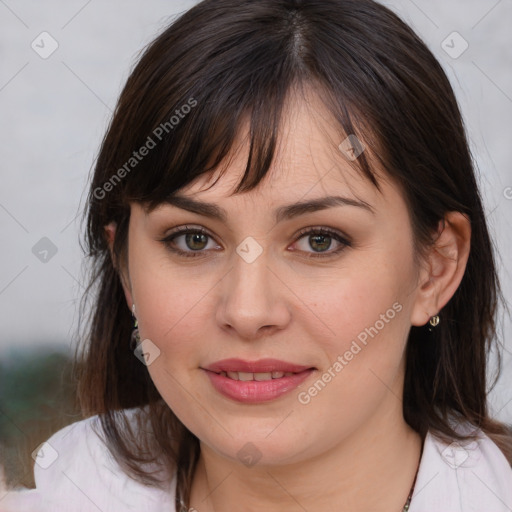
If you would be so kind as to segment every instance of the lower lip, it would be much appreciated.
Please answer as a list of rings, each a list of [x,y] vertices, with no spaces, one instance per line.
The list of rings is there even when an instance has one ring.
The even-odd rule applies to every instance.
[[[273,400],[295,389],[313,373],[314,369],[309,369],[290,376],[264,381],[239,381],[225,377],[214,372],[205,370],[214,388],[224,396],[242,403],[260,403]]]

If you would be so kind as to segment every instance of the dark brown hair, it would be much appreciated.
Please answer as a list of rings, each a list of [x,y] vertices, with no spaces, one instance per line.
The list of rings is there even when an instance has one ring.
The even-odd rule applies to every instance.
[[[99,414],[111,451],[134,477],[149,485],[160,485],[163,480],[142,467],[159,453],[168,475],[178,468],[177,506],[181,497],[188,505],[191,481],[199,454],[199,440],[179,421],[160,396],[145,367],[134,356],[129,345],[133,321],[122,290],[119,271],[125,261],[131,201],[151,209],[202,174],[217,168],[227,158],[243,122],[250,121],[250,151],[245,173],[234,193],[254,189],[269,170],[275,153],[285,98],[302,85],[313,86],[340,127],[340,142],[349,134],[357,133],[388,174],[399,185],[408,204],[417,250],[428,247],[438,224],[448,211],[460,211],[470,219],[472,232],[469,260],[461,285],[441,313],[441,322],[432,334],[424,327],[411,327],[407,345],[403,412],[406,422],[424,438],[428,430],[443,439],[466,439],[453,430],[449,420],[454,415],[487,433],[512,462],[512,438],[506,426],[488,417],[487,358],[496,342],[496,308],[501,295],[492,248],[459,108],[450,83],[437,60],[413,31],[390,10],[370,0],[205,0],[174,21],[144,52],[125,85],[99,153],[88,198],[86,244],[92,272],[83,307],[92,306],[89,317],[84,312],[81,323],[88,330],[79,364],[79,394],[85,415]],[[118,224],[112,263],[103,227],[113,220]],[[370,163],[363,153],[356,162],[361,173],[379,187]],[[139,431],[130,430],[124,409],[139,408]],[[143,147],[152,148],[143,155],[133,153]]]

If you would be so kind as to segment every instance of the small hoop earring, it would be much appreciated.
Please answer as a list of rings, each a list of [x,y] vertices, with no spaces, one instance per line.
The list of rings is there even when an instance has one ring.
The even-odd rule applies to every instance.
[[[140,336],[138,326],[138,321],[136,317],[135,316],[135,304],[133,304],[132,309],[132,315],[135,320],[131,336],[130,347],[134,351],[139,344],[140,342]]]
[[[440,318],[439,315],[434,315],[436,316],[432,316],[429,321],[429,331],[432,332],[432,327],[436,327],[439,323],[440,322]]]

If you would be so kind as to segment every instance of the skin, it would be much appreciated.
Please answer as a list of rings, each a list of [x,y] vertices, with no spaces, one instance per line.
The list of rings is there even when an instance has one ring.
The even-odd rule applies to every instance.
[[[247,511],[401,511],[409,493],[421,453],[421,437],[404,422],[402,407],[405,346],[411,325],[425,325],[451,298],[462,278],[469,252],[470,226],[465,216],[451,211],[440,225],[436,243],[422,259],[415,258],[409,212],[400,189],[377,168],[382,193],[356,172],[338,148],[340,136],[319,99],[313,93],[290,97],[282,129],[282,140],[270,173],[255,191],[230,196],[246,165],[247,149],[243,134],[219,181],[207,191],[214,175],[204,176],[180,191],[182,195],[221,206],[227,213],[226,223],[165,204],[148,215],[141,205],[131,204],[127,266],[122,275],[128,308],[135,304],[141,339],[150,339],[162,353],[147,369],[166,403],[201,443],[201,455],[192,485],[191,505],[200,512],[243,509]],[[270,357],[317,368],[313,375],[297,389],[269,403],[241,404],[218,394],[201,368],[230,356],[250,360]],[[308,390],[366,328],[372,326],[397,302],[402,308],[306,406],[298,401],[298,392]],[[374,212],[355,206],[335,206],[275,223],[274,210],[281,206],[328,195],[338,195],[366,202]],[[161,240],[176,226],[204,227],[212,237],[201,245],[186,244],[184,234],[173,243],[184,251],[203,246],[201,257],[185,257],[173,253]],[[299,229],[324,226],[341,232],[352,242],[339,253],[332,254],[341,245],[333,238],[324,258],[307,257],[320,251],[308,235],[296,236]],[[254,238],[264,251],[253,263],[247,263],[235,250],[248,235]],[[255,466],[245,467],[236,453],[250,441],[262,456]],[[113,223],[105,228],[111,244],[116,234]]]

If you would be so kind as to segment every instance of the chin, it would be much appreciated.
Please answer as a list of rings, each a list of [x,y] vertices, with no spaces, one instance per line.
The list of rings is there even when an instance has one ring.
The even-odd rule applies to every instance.
[[[270,467],[281,466],[296,463],[303,461],[306,457],[304,440],[290,435],[285,429],[279,434],[275,432],[269,436],[267,428],[264,435],[256,431],[253,433],[248,429],[241,433],[232,437],[228,435],[222,441],[209,439],[204,441],[208,446],[219,454],[225,457],[241,464],[249,468],[254,467]]]

